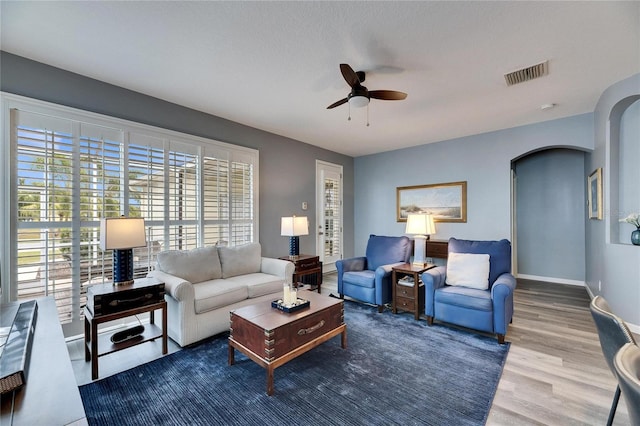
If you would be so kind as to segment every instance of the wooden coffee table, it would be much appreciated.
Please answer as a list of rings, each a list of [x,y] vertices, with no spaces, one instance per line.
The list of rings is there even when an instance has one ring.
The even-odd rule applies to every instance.
[[[336,336],[341,334],[341,347],[346,350],[347,342],[347,327],[344,321],[344,300],[328,297],[306,290],[298,292],[298,297],[310,301],[310,306],[294,313],[286,313],[271,307],[270,301],[240,308],[230,312],[230,327],[228,364],[233,366],[236,349],[267,370],[267,395],[272,395],[274,390],[274,370],[280,366]]]

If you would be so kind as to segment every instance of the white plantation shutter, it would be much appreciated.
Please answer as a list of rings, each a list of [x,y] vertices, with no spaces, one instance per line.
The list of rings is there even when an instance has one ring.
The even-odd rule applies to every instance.
[[[338,255],[342,252],[340,247],[341,241],[341,234],[340,230],[342,226],[340,210],[341,191],[339,179],[330,178],[326,178],[324,182],[324,198],[325,196],[324,204],[325,208],[324,215],[324,239],[325,243],[324,248],[324,256],[327,258]]]
[[[209,157],[205,157],[203,161],[203,222],[204,230],[203,235],[204,241],[204,245],[225,245],[229,243],[230,228],[229,225],[229,196],[230,192],[229,185],[230,181],[229,176],[229,164],[228,160]]]
[[[69,308],[74,297],[71,278],[72,266],[69,260],[77,254],[78,247],[73,244],[77,230],[73,225],[73,212],[71,208],[75,188],[73,164],[74,159],[73,126],[69,121],[43,115],[14,110],[12,116],[15,123],[13,138],[16,151],[15,164],[15,173],[17,188],[17,203],[15,203],[17,222],[15,239],[17,264],[23,267],[17,269],[16,291],[18,299],[26,299],[44,296],[53,296],[64,308],[60,310],[61,321],[70,321],[74,312]]]
[[[239,245],[254,241],[253,228],[253,217],[254,213],[253,192],[253,168],[251,164],[236,162],[231,162],[231,245]]]
[[[170,150],[168,170],[169,176],[169,248],[177,250],[185,250],[195,248],[199,246],[198,236],[199,232],[198,212],[199,192],[198,188],[199,184],[198,155]]]
[[[155,264],[157,254],[163,249],[165,221],[165,154],[162,140],[151,136],[136,134],[131,134],[128,149],[129,201],[129,217],[143,217],[145,220],[147,247],[134,249],[134,278],[144,277],[152,269]]]
[[[86,286],[110,280],[113,270],[112,250],[103,252],[99,247],[100,237],[100,219],[104,217],[117,217],[125,213],[123,200],[125,187],[124,169],[123,135],[121,130],[80,123],[79,150],[79,160],[77,164],[80,175],[79,183],[80,187],[79,205],[81,222],[79,249],[81,295],[86,295]]]
[[[34,101],[6,100],[3,94],[3,106],[12,108],[8,125],[12,131],[11,141],[2,155],[11,153],[11,185],[15,190],[11,226],[4,232],[13,238],[8,276],[17,277],[8,289],[11,300],[29,299],[49,295],[55,297],[64,331],[68,335],[79,333],[82,328],[82,310],[86,302],[86,287],[97,283],[110,282],[112,275],[112,251],[102,252],[99,247],[100,218],[121,216],[144,217],[148,246],[134,250],[134,278],[143,277],[153,268],[158,251],[173,249],[185,250],[206,245],[223,244],[236,245],[254,241],[258,226],[256,208],[258,151],[102,116]]]

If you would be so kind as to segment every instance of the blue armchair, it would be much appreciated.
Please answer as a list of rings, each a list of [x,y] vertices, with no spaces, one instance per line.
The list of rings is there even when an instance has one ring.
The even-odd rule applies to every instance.
[[[432,325],[434,319],[473,329],[497,334],[498,343],[503,344],[508,325],[512,321],[513,309],[513,293],[516,286],[516,279],[511,273],[511,243],[505,239],[498,241],[474,241],[451,238],[448,243],[449,263],[454,253],[489,254],[489,263],[487,289],[482,289],[482,285],[477,285],[471,282],[466,285],[448,285],[447,274],[447,266],[440,266],[426,271],[421,275],[425,288],[425,312],[428,324]]]
[[[411,241],[408,237],[377,236],[372,234],[369,238],[366,250],[366,256],[339,260],[335,263],[338,274],[338,292],[341,298],[346,296],[378,306],[378,311],[382,312],[385,303],[389,303],[392,298],[391,268],[397,264],[408,263],[410,258],[412,246]]]

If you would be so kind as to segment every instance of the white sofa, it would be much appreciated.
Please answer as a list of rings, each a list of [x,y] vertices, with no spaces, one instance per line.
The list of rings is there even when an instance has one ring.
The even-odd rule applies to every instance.
[[[234,247],[206,247],[184,251],[173,250],[158,253],[156,269],[147,275],[156,278],[165,283],[165,296],[168,312],[168,335],[182,347],[216,334],[229,330],[229,312],[239,307],[263,301],[272,301],[282,297],[283,283],[291,281],[294,268],[294,263],[284,260],[261,257],[261,247],[257,242]]]

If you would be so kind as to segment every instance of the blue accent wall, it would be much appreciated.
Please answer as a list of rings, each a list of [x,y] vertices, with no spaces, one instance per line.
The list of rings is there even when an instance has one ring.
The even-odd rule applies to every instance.
[[[460,181],[467,181],[467,223],[436,223],[437,233],[431,238],[444,239],[451,237],[483,240],[512,239],[511,224],[511,166],[513,161],[530,153],[549,148],[564,147],[587,151],[593,148],[593,115],[589,113],[571,117],[409,148],[356,158],[355,163],[355,249],[356,255],[364,254],[367,237],[371,232],[381,235],[403,235],[405,223],[396,221],[396,188],[400,186],[422,185]],[[561,273],[541,267],[535,271],[536,275],[553,277]],[[585,271],[578,266],[573,276],[583,276]],[[573,202],[582,203],[583,195],[577,193]]]

